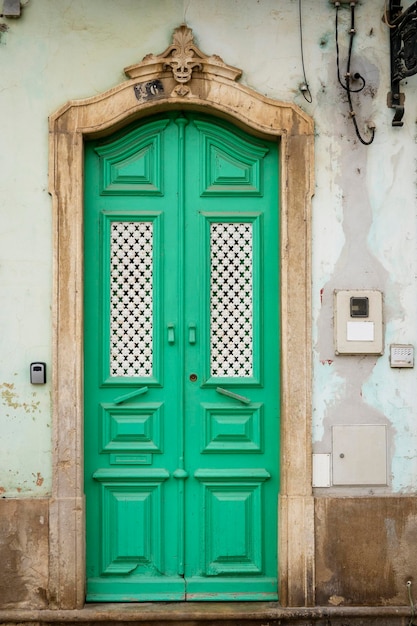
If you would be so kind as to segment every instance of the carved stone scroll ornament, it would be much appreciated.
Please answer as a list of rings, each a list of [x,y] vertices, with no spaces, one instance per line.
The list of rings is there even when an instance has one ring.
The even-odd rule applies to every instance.
[[[176,94],[182,96],[187,95],[190,90],[185,85],[193,78],[193,72],[204,73],[227,78],[234,81],[241,76],[242,71],[232,66],[226,65],[220,57],[216,55],[206,56],[195,44],[192,29],[188,28],[184,23],[174,30],[172,44],[160,55],[149,54],[144,57],[141,63],[125,68],[125,72],[128,77],[145,81],[156,74],[160,74],[171,71],[173,77],[178,84],[175,89]]]

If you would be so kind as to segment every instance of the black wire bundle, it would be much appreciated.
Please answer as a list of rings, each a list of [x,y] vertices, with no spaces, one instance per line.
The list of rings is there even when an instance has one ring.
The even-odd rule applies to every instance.
[[[356,135],[363,145],[369,145],[373,142],[375,134],[375,128],[370,129],[372,133],[370,140],[363,139],[359,130],[356,118],[356,114],[353,108],[351,94],[360,92],[364,89],[366,82],[364,78],[357,72],[353,75],[353,79],[362,81],[360,87],[356,89],[352,89],[351,84],[352,77],[351,72],[351,63],[353,44],[353,38],[356,33],[355,28],[355,4],[352,2],[350,6],[351,10],[351,20],[349,48],[347,66],[345,77],[346,83],[344,84],[341,79],[340,72],[339,53],[338,30],[338,17],[339,5],[336,3],[336,21],[335,26],[336,40],[337,70],[338,82],[347,93],[350,110],[350,115],[354,124]]]

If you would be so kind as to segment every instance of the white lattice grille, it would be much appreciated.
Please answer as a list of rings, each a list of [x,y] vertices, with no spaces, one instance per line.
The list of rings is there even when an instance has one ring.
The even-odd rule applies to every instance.
[[[210,337],[211,377],[251,377],[253,373],[253,240],[252,223],[211,223],[210,230],[211,268],[210,291],[210,302],[211,318]]]
[[[114,377],[118,376],[127,377],[135,376],[148,377],[152,375],[153,361],[153,346],[152,342],[153,324],[153,224],[149,222],[112,222],[111,229],[110,280],[110,375]]]

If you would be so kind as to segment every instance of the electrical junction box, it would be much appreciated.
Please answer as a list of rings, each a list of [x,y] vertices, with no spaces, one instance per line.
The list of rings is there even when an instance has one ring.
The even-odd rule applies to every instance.
[[[331,487],[331,453],[312,453],[312,487]]]
[[[334,290],[334,326],[335,354],[374,354],[381,355],[383,351],[383,325],[382,302],[382,292],[375,290]]]
[[[354,424],[352,425],[338,425],[332,426],[332,471],[333,485],[345,486],[378,485],[383,486],[387,484],[387,430],[384,424]]]

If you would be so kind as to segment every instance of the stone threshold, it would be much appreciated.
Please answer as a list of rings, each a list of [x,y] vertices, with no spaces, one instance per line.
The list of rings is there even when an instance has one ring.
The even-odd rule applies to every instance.
[[[313,623],[324,619],[327,624],[338,623],[342,619],[354,623],[406,624],[411,623],[411,609],[406,606],[347,606],[283,607],[274,602],[157,602],[153,603],[127,603],[89,604],[80,609],[0,609],[0,624],[13,624],[35,623],[41,624],[74,623],[129,622],[144,623],[177,623],[182,624],[202,622],[221,623],[258,623],[264,625],[297,622]]]

